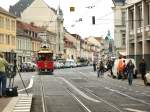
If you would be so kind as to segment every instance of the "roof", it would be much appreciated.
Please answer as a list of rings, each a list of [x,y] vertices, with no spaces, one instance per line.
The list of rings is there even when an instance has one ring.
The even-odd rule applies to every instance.
[[[10,5],[9,12],[11,13],[17,16],[17,17],[21,17],[21,13],[35,1],[36,0],[19,0],[15,5],[11,6]],[[56,15],[57,13],[57,11],[53,8],[50,7],[46,4],[48,8],[52,10]],[[43,0],[43,2],[44,2],[44,1]],[[61,11],[62,11],[62,10],[61,9]]]
[[[89,37],[85,39],[92,45],[100,46],[99,40],[98,42],[94,37]]]
[[[19,0],[15,5],[11,6],[10,5],[9,12],[11,13],[17,16],[17,17],[21,17],[21,14],[26,8],[32,4],[34,0]]]
[[[1,7],[0,8],[0,13],[5,14],[5,15],[10,16],[14,18],[16,18],[16,16],[10,13]]]
[[[41,48],[41,51],[40,49],[38,53],[53,53],[52,50],[51,50],[48,48]]]
[[[39,33],[37,32],[40,32],[44,30],[44,28],[42,28],[32,25],[34,24],[29,24],[19,21],[17,21],[17,28],[31,31]]]
[[[101,37],[95,37],[96,40],[100,42],[101,42],[103,38]]]

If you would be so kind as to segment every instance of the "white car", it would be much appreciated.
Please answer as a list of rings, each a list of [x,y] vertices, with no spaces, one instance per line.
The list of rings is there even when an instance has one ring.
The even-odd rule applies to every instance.
[[[73,59],[70,59],[66,60],[64,67],[65,66],[67,68],[73,67],[77,67],[77,65]]]
[[[150,72],[148,72],[145,76],[145,83],[144,81],[145,85],[150,85]]]
[[[57,69],[61,68],[61,64],[58,62],[54,62],[54,66],[56,70]]]

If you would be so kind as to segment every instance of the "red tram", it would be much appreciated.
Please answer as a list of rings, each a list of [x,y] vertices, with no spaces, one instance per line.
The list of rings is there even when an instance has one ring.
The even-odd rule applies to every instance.
[[[38,51],[37,55],[37,59],[36,63],[38,70],[39,74],[43,72],[44,73],[53,73],[54,69],[53,53],[49,48],[44,47],[39,51]]]

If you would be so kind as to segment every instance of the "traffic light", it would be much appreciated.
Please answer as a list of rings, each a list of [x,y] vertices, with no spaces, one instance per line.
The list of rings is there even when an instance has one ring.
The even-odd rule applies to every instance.
[[[75,11],[75,7],[70,7],[70,12],[74,12]]]
[[[92,16],[92,23],[94,26],[95,22],[95,16]]]

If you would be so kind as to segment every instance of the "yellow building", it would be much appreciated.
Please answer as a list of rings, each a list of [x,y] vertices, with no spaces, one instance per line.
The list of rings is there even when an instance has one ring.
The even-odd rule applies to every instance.
[[[16,17],[8,12],[2,8],[0,6],[0,50],[4,52],[9,52],[13,50],[13,52],[16,48]]]

